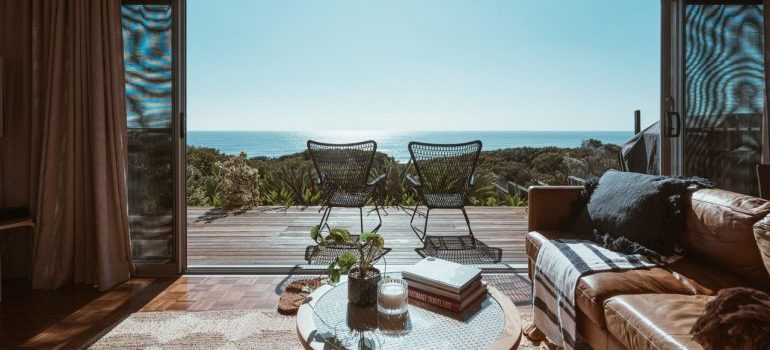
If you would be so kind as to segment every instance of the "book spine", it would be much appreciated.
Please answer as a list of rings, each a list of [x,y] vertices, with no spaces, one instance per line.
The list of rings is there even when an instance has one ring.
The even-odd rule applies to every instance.
[[[472,279],[465,285],[460,288],[425,278],[405,272],[402,272],[402,278],[408,281],[412,281],[434,288],[449,292],[449,293],[460,294],[469,289],[477,284],[481,281],[481,276],[480,274]]]
[[[441,308],[446,309],[453,312],[460,312],[460,303],[447,300],[440,298],[429,293],[425,292],[409,287],[408,292],[409,297]]]
[[[434,286],[425,284],[419,281],[416,281],[409,278],[403,277],[408,282],[410,287],[414,286],[415,288],[421,290],[419,291],[427,292],[435,296],[439,296],[451,301],[459,302],[461,298],[460,296],[465,293],[471,290],[478,288],[482,283],[480,279],[471,284],[467,289],[460,293],[451,292],[445,289],[434,287]]]
[[[437,296],[440,296],[448,300],[459,301],[460,299],[460,295],[446,291],[430,286],[417,282],[411,280],[405,279],[408,283],[409,287],[413,287],[421,291],[430,293]]]
[[[410,300],[410,304],[448,317],[460,321],[465,321],[468,317],[473,315],[480,310],[482,302],[474,302],[461,312],[456,312],[444,309],[428,303],[423,302],[419,300]]]

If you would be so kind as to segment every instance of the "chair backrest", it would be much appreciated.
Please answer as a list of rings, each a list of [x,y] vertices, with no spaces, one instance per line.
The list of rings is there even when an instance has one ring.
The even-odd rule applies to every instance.
[[[426,193],[457,193],[464,194],[467,187],[467,182],[474,173],[482,146],[481,140],[472,142],[453,144],[436,144],[417,142],[410,142],[408,146],[412,161],[422,184],[422,191]]]
[[[321,177],[329,184],[335,187],[335,190],[350,191],[355,191],[365,188],[377,147],[376,141],[367,141],[355,143],[339,144],[324,143],[310,140],[308,140],[307,145],[309,153],[318,174]]]

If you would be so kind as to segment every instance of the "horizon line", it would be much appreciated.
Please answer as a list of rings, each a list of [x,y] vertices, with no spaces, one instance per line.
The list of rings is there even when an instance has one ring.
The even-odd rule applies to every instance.
[[[279,129],[203,129],[188,129],[187,132],[196,132],[200,131],[209,132],[490,132],[494,133],[513,132],[630,132],[634,133],[634,130],[620,130],[616,129],[608,130],[531,130],[517,130],[513,129],[507,130],[475,130],[454,129],[432,130],[387,130],[365,129],[335,129],[313,130],[301,130]]]

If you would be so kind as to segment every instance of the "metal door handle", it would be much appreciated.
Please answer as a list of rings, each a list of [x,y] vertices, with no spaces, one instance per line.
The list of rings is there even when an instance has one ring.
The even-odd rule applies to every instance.
[[[679,113],[674,111],[666,112],[666,129],[668,137],[679,137],[681,134],[681,118]],[[675,123],[676,127],[672,127]]]
[[[180,138],[184,139],[185,137],[186,139],[186,132],[187,126],[186,115],[184,112],[180,112]]]

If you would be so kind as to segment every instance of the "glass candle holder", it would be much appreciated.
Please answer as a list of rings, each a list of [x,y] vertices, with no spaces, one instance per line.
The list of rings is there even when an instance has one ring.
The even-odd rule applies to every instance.
[[[400,315],[408,311],[408,285],[406,281],[402,279],[389,277],[383,277],[378,284],[377,305],[379,312],[386,315]]]

